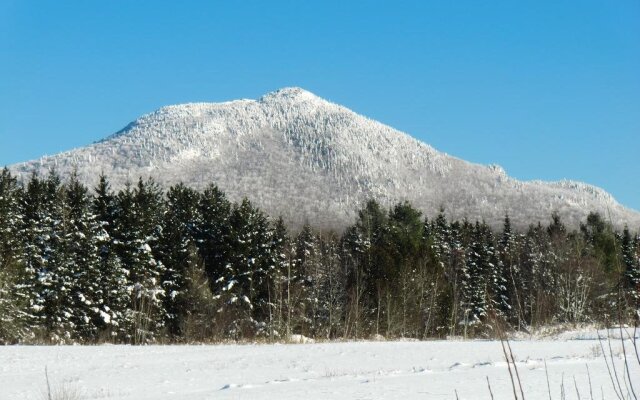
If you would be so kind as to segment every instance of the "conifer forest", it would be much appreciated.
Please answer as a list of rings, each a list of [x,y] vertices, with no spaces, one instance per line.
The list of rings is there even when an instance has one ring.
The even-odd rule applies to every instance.
[[[96,187],[85,187],[75,176],[35,175],[21,184],[6,168],[0,175],[0,343],[181,343],[251,340],[279,341],[296,334],[318,339],[395,338],[487,337],[495,328],[524,331],[554,323],[630,321],[640,299],[640,240],[636,226],[616,231],[605,216],[593,213],[575,230],[568,229],[558,215],[550,212],[549,221],[533,221],[527,230],[515,230],[505,214],[503,229],[495,230],[482,221],[448,220],[445,208],[431,220],[406,201],[387,209],[372,199],[362,206],[357,217],[344,232],[315,231],[312,221],[297,232],[288,228],[281,218],[266,215],[247,199],[232,203],[215,184],[200,192],[179,183],[165,191],[152,180],[140,180],[117,191],[112,190],[107,176],[101,176]]]

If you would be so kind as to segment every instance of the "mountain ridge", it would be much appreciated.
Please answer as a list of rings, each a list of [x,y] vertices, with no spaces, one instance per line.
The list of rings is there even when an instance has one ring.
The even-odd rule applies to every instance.
[[[351,222],[357,208],[369,198],[375,198],[388,207],[398,201],[408,200],[431,217],[442,207],[454,218],[484,219],[496,227],[507,212],[517,226],[548,220],[552,212],[558,212],[569,225],[576,226],[592,210],[610,217],[614,225],[640,226],[640,213],[620,205],[610,194],[598,187],[577,181],[563,180],[555,182],[521,181],[509,177],[501,166],[471,163],[439,151],[412,136],[321,98],[301,88],[291,87],[268,93],[255,100],[245,99],[216,103],[187,103],[162,107],[135,120],[119,131],[88,146],[10,166],[11,171],[23,178],[33,171],[44,173],[54,166],[62,175],[77,167],[79,178],[86,184],[93,185],[102,171],[108,175],[115,189],[139,177],[152,177],[164,186],[181,182],[200,189],[214,182],[233,199],[247,197],[273,216],[281,215],[291,224],[297,226],[307,222],[326,228],[340,229]]]

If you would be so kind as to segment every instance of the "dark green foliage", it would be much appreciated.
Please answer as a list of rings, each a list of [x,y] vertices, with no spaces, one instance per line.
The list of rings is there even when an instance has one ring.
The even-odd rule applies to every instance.
[[[586,224],[581,224],[581,231],[586,241],[590,246],[590,250],[599,263],[604,266],[605,272],[615,272],[618,268],[617,262],[618,255],[616,249],[616,240],[611,226],[597,213],[590,213],[587,218]]]
[[[212,185],[205,189],[200,198],[198,206],[198,213],[199,219],[196,223],[195,230],[195,238],[199,253],[203,261],[208,281],[213,291],[217,280],[222,276],[224,268],[228,264],[230,227],[229,224],[229,219],[231,211],[231,204],[227,199],[224,193],[215,186]]]
[[[113,248],[127,276],[127,290],[130,297],[130,304],[123,324],[127,332],[127,339],[135,343],[142,343],[157,340],[165,321],[165,311],[162,306],[164,297],[162,281],[164,274],[164,266],[157,258],[154,249],[158,250],[158,242],[161,229],[161,221],[164,204],[162,194],[154,182],[139,180],[137,187],[133,190],[128,186],[117,194],[116,201],[116,217],[113,232]]]
[[[349,299],[349,320],[353,322],[352,332],[356,337],[364,332],[371,333],[375,328],[375,333],[379,333],[381,321],[384,320],[384,313],[385,303],[388,299],[387,295],[390,281],[387,275],[391,266],[387,259],[390,255],[386,251],[387,245],[388,215],[375,200],[370,200],[358,214],[358,218],[355,225],[347,229],[343,239],[346,253],[344,258],[347,270],[347,295]],[[370,321],[375,314],[375,324],[373,327]]]
[[[101,175],[93,198],[92,209],[95,216],[96,228],[96,244],[98,248],[100,277],[97,289],[97,294],[104,305],[101,315],[103,321],[99,325],[100,335],[115,341],[126,341],[130,334],[128,309],[130,296],[128,290],[128,270],[125,270],[116,252],[116,248],[119,243],[115,243],[114,234],[117,224],[117,204],[115,195],[111,191],[106,177]]]
[[[477,222],[473,231],[471,244],[467,252],[466,263],[462,279],[462,287],[464,310],[464,324],[476,325],[484,321],[487,317],[490,306],[489,302],[490,290],[489,285],[492,273],[491,268],[491,262],[492,252],[489,246],[490,240],[488,227]]]
[[[625,228],[622,235],[621,251],[623,268],[624,270],[621,284],[624,291],[629,298],[631,305],[637,309],[640,305],[640,251],[638,237],[634,240],[627,226]]]
[[[374,200],[365,203],[353,225],[340,234],[317,231],[308,225],[292,235],[281,218],[273,222],[247,199],[234,204],[214,185],[199,192],[180,184],[164,192],[152,181],[141,180],[114,193],[103,175],[92,194],[74,176],[66,177],[64,185],[54,171],[44,178],[34,175],[22,186],[6,169],[0,174],[0,342],[119,342],[206,341],[249,338],[286,339],[291,333],[323,338],[358,338],[374,336],[427,338],[451,335],[491,335],[496,324],[506,328],[519,329],[559,322],[603,321],[621,314],[628,317],[638,307],[640,278],[640,239],[628,229],[619,234],[598,214],[591,214],[578,232],[569,232],[555,213],[547,226],[539,222],[524,232],[515,232],[507,215],[501,232],[497,235],[485,222],[448,221],[443,209],[434,219],[426,219],[406,201],[385,209]]]
[[[259,335],[266,335],[264,322],[269,313],[269,297],[268,278],[275,268],[271,251],[271,229],[265,215],[251,204],[248,200],[244,199],[240,204],[234,206],[229,219],[230,228],[228,261],[223,270],[222,276],[218,279],[216,292],[224,298],[229,308],[234,310],[235,317],[230,321],[229,331],[233,336],[240,337]]]
[[[8,265],[13,263],[21,258],[20,244],[18,238],[19,227],[22,222],[22,215],[20,205],[22,198],[22,190],[15,179],[6,168],[0,174],[0,271],[4,270]]]
[[[60,307],[69,311],[71,325],[74,331],[74,340],[97,340],[99,329],[103,328],[106,322],[104,316],[108,310],[107,305],[100,292],[101,273],[100,266],[100,244],[97,237],[98,225],[91,210],[91,200],[87,188],[80,184],[74,173],[63,189],[64,201],[64,217],[62,225],[63,239],[63,253],[64,257],[61,261],[61,267],[59,273],[59,279],[64,282],[64,293],[60,298]]]
[[[34,325],[39,327],[39,335],[44,340],[57,342],[71,340],[74,333],[70,312],[67,308],[70,290],[72,290],[72,273],[66,260],[65,239],[66,221],[64,213],[64,193],[59,177],[52,171],[46,179],[41,179],[34,174],[28,183],[23,202],[24,216],[23,221],[24,259],[27,277],[23,285],[29,292],[29,301]]]
[[[180,337],[188,306],[185,302],[184,293],[188,287],[187,276],[193,272],[198,266],[198,260],[194,253],[196,247],[195,243],[196,225],[199,220],[198,206],[200,198],[199,193],[181,184],[169,189],[166,200],[165,212],[162,219],[162,227],[158,247],[159,258],[164,266],[164,274],[162,278],[164,293],[164,306],[167,326],[169,334],[173,337]]]
[[[0,343],[11,343],[28,338],[30,333],[27,326],[29,310],[27,308],[29,297],[29,293],[25,291],[26,270],[23,263],[23,257],[22,244],[19,239],[20,228],[22,220],[21,204],[23,193],[15,178],[5,168],[0,174]]]
[[[185,287],[174,297],[174,305],[181,307],[176,309],[178,318],[169,321],[171,329],[177,329],[170,332],[172,340],[185,340],[205,342],[219,338],[218,319],[221,303],[212,293],[204,271],[197,255],[197,250],[193,247],[189,247],[189,253],[188,268],[184,270],[184,274],[182,278]],[[175,323],[178,323],[176,328],[171,328]]]
[[[320,268],[319,245],[318,240],[316,236],[309,225],[305,225],[295,240],[295,256],[293,260],[292,271],[290,282],[296,301],[296,312],[293,319],[297,322],[291,327],[294,331],[303,333],[308,336],[314,336],[316,332],[318,292],[320,279],[319,272]]]

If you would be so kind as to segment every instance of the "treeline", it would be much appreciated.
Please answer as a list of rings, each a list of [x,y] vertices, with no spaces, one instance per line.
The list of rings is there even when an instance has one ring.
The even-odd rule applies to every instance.
[[[213,184],[201,193],[180,184],[164,192],[152,180],[141,180],[114,193],[104,175],[94,189],[86,188],[72,174],[64,183],[54,172],[45,177],[34,175],[22,185],[5,169],[0,176],[0,343],[82,343],[109,342],[122,343],[181,342],[250,339],[283,340],[293,333],[318,338],[366,338],[376,335],[419,338],[489,334],[498,323],[502,329],[522,329],[559,322],[603,322],[631,318],[638,307],[640,283],[640,238],[629,231],[617,232],[598,214],[591,214],[578,231],[569,232],[557,215],[551,216],[549,224],[533,224],[524,232],[514,232],[506,216],[502,232],[494,232],[483,221],[448,221],[443,210],[431,221],[405,201],[388,210],[371,200],[359,211],[357,220],[344,233],[318,232],[306,225],[300,232],[289,232],[282,220],[272,220],[247,200],[234,204]]]

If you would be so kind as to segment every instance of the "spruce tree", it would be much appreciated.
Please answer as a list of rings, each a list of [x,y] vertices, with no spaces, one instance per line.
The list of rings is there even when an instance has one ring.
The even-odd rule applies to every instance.
[[[281,337],[284,334],[290,334],[290,326],[288,323],[290,319],[288,309],[291,305],[291,290],[290,283],[292,258],[290,250],[290,241],[285,223],[280,216],[275,222],[273,226],[270,245],[270,251],[271,257],[270,262],[273,267],[272,271],[267,278],[269,279],[268,286],[268,333],[271,338]]]
[[[613,233],[613,229],[610,224],[605,221],[600,214],[591,212],[588,216],[586,223],[582,224],[580,228],[585,239],[590,246],[592,254],[602,266],[605,272],[610,274],[617,271],[617,264],[618,256],[615,236]]]
[[[22,212],[20,206],[22,199],[22,191],[16,180],[5,167],[0,174],[0,343],[11,343],[28,338],[30,333],[28,329],[28,292],[24,286],[26,277],[23,261],[22,244],[20,240],[21,226],[23,222]]]
[[[388,214],[375,200],[369,200],[358,213],[358,217],[355,224],[347,230],[343,236],[343,246],[346,251],[344,260],[347,264],[347,293],[350,312],[354,315],[349,319],[353,321],[353,336],[360,336],[372,329],[379,334],[384,316],[383,306],[389,303],[389,282],[385,280],[385,268],[388,264],[386,258],[390,256],[387,250]]]
[[[99,324],[99,328],[106,337],[114,341],[126,341],[130,333],[127,318],[130,297],[127,288],[128,271],[124,269],[115,249],[114,236],[114,230],[116,226],[117,204],[115,195],[111,190],[106,176],[102,173],[99,178],[99,182],[93,191],[95,192],[92,203],[92,210],[95,216],[95,222],[97,226],[96,244],[98,248],[99,262],[99,282],[96,295],[101,299],[102,309],[100,313],[102,322]]]
[[[425,283],[427,279],[426,274],[427,270],[423,262],[423,255],[422,242],[424,225],[421,218],[421,212],[415,209],[406,201],[395,205],[389,214],[389,249],[393,262],[389,263],[389,267],[384,270],[383,280],[396,283],[391,286],[396,295],[397,323],[399,327],[399,331],[402,336],[410,335],[414,336],[418,334],[416,325],[423,326],[422,321],[416,322],[416,317],[422,317],[424,298],[428,295]],[[387,313],[392,311],[387,309]]]
[[[63,251],[64,257],[61,261],[60,273],[64,275],[66,291],[66,296],[61,300],[70,315],[70,319],[77,340],[96,340],[100,330],[110,318],[105,316],[105,302],[101,295],[100,284],[101,279],[100,260],[100,251],[98,238],[99,228],[91,208],[92,202],[87,189],[78,180],[77,175],[73,172],[64,188],[64,222],[62,226],[64,241]]]
[[[211,185],[204,190],[200,197],[198,208],[198,213],[199,219],[196,224],[195,229],[195,236],[199,254],[203,261],[207,279],[211,287],[212,291],[216,289],[216,283],[223,275],[224,270],[230,259],[230,230],[229,219],[231,211],[231,204],[227,199],[225,195],[218,187]]]
[[[320,337],[324,337],[328,339],[333,338],[341,334],[343,326],[342,322],[345,309],[346,295],[346,281],[345,271],[342,265],[339,240],[333,233],[319,236],[319,252],[321,272],[322,279],[317,283],[318,287],[318,305],[316,329],[316,335]]]
[[[267,220],[263,213],[252,205],[248,200],[244,199],[241,203],[234,206],[229,219],[230,234],[228,238],[231,250],[229,259],[216,283],[216,293],[224,300],[230,320],[227,326],[227,333],[233,337],[242,337],[267,334],[265,321],[267,318],[269,306],[268,302],[269,294],[268,281],[267,277],[273,266],[270,262],[271,256],[270,242],[272,234]]]
[[[159,243],[159,257],[165,268],[163,280],[164,298],[164,307],[166,311],[166,324],[170,335],[177,337],[181,335],[181,331],[189,306],[186,302],[185,293],[188,284],[186,276],[198,267],[197,254],[194,253],[195,245],[195,226],[199,219],[198,212],[199,194],[195,191],[180,184],[170,188],[166,197],[166,211],[162,219],[162,228]]]
[[[488,308],[488,283],[490,272],[489,250],[487,246],[486,228],[477,221],[473,229],[471,245],[468,249],[465,268],[462,275],[461,283],[461,287],[464,300],[464,323],[471,326],[478,325],[486,319]]]
[[[185,285],[179,295],[180,312],[179,332],[180,336],[173,335],[173,340],[181,340],[203,342],[213,340],[218,338],[219,328],[220,301],[212,294],[201,260],[197,254],[197,250],[193,245],[188,248],[189,254],[188,267],[184,272],[183,278]]]
[[[71,341],[74,331],[67,299],[72,288],[73,273],[64,262],[66,256],[65,241],[64,237],[66,221],[64,213],[64,195],[59,176],[52,170],[46,179],[41,179],[34,173],[29,181],[23,200],[24,215],[22,233],[26,276],[23,286],[28,293],[29,305],[34,325],[33,329],[42,340],[56,342]]]
[[[22,220],[20,205],[22,194],[16,178],[12,176],[8,169],[4,168],[0,174],[0,271],[4,270],[10,265],[20,259],[20,245],[18,237]]]
[[[126,319],[129,333],[127,339],[134,343],[142,343],[156,340],[164,325],[165,315],[163,307],[163,297],[164,293],[161,280],[164,274],[164,266],[156,259],[153,249],[156,245],[161,228],[160,223],[162,208],[162,196],[156,185],[151,181],[146,182],[140,179],[137,186],[133,191],[129,184],[117,194],[117,201],[116,221],[113,233],[114,237],[114,247],[120,261],[127,274],[127,288],[130,298],[130,304]]]
[[[507,289],[506,292],[511,304],[512,308],[506,315],[509,320],[515,323],[516,327],[519,329],[524,327],[524,316],[523,311],[522,296],[525,291],[527,283],[523,276],[522,266],[520,258],[520,247],[517,234],[512,229],[510,219],[507,214],[504,220],[503,231],[498,246],[498,250],[500,267],[503,271]]]
[[[640,303],[640,259],[638,256],[637,242],[633,239],[628,227],[625,226],[622,236],[621,250],[622,254],[623,272],[622,282],[623,290],[625,291],[631,302],[633,307],[637,309]]]
[[[296,301],[296,309],[297,331],[308,336],[313,336],[315,332],[318,315],[317,305],[318,299],[319,282],[321,278],[321,270],[319,256],[319,246],[317,238],[309,225],[304,225],[302,229],[296,238],[295,243],[294,273],[292,283],[294,290]]]
[[[483,224],[484,233],[485,249],[487,255],[488,281],[488,293],[490,302],[490,309],[494,312],[496,316],[508,321],[512,310],[510,295],[508,288],[508,280],[509,272],[500,257],[499,253],[496,249],[495,240],[490,228],[485,224]]]
[[[528,283],[523,286],[523,312],[528,325],[538,326],[549,322],[553,317],[554,310],[549,307],[553,302],[557,280],[554,271],[558,264],[558,256],[552,252],[551,237],[539,222],[538,224],[530,226],[527,232],[523,249],[523,280]],[[560,239],[557,243],[563,243]]]

